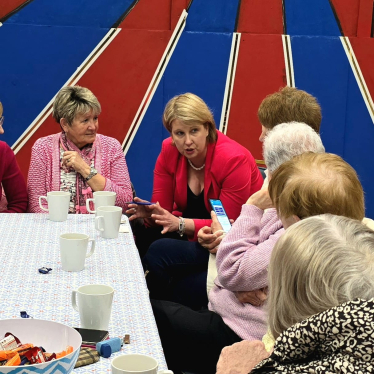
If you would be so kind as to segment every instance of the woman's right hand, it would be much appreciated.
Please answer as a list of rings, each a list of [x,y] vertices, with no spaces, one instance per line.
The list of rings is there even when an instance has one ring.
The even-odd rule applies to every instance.
[[[250,373],[253,368],[259,363],[270,356],[270,353],[266,351],[264,343],[258,340],[250,341],[244,340],[222,349],[217,365],[216,374],[245,374]]]
[[[125,213],[130,215],[129,219],[130,221],[134,220],[138,218],[149,219],[151,219],[151,214],[158,211],[161,207],[158,204],[146,205],[128,204],[128,208]],[[149,202],[136,197],[134,199],[135,202]]]

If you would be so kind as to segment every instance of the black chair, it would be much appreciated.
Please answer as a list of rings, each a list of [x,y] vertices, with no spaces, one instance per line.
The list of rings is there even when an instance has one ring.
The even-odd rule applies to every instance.
[[[259,169],[264,180],[265,180],[266,176],[265,171],[266,171],[266,167],[262,167],[258,166],[258,170]]]

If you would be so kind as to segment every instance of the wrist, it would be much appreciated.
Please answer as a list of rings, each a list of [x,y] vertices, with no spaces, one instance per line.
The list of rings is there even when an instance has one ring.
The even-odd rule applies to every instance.
[[[250,197],[250,200],[249,198],[246,204],[249,205],[251,205],[261,210],[265,210],[264,209],[261,205],[262,204],[257,203],[254,199],[253,201]]]
[[[79,171],[77,170],[85,180],[89,175],[91,171],[91,167],[88,165],[86,163],[83,169],[84,170]]]

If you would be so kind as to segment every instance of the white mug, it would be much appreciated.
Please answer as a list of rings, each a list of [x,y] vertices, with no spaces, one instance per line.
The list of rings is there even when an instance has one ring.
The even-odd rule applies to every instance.
[[[49,219],[52,221],[61,222],[67,220],[69,208],[70,198],[70,193],[61,191],[52,191],[47,193],[47,196],[39,196],[39,204],[41,209],[49,213]],[[42,206],[42,199],[46,199],[48,206],[48,210]]]
[[[172,370],[164,370],[158,371],[158,362],[153,358],[149,356],[140,354],[127,354],[115,357],[111,362],[112,374],[173,374]]]
[[[106,238],[118,238],[119,229],[121,221],[122,213],[122,208],[114,206],[105,206],[97,208],[97,216],[95,219],[95,226],[96,230],[100,231],[101,237]]]
[[[72,291],[71,299],[73,308],[80,313],[80,327],[88,329],[104,330],[108,330],[111,313],[114,290],[112,287],[105,285],[95,284],[93,285],[88,285],[82,286],[77,289]]]
[[[83,270],[85,263],[85,259],[93,254],[95,249],[95,239],[89,239],[89,236],[85,234],[73,233],[60,234],[60,247],[61,263],[63,271],[71,271],[75,272]],[[92,242],[90,252],[87,253],[88,242]]]
[[[113,206],[115,205],[116,197],[116,192],[106,191],[97,191],[93,193],[94,197],[86,200],[86,207],[88,212],[97,214],[97,209],[102,206]],[[90,202],[94,203],[95,210],[91,210],[90,207]]]

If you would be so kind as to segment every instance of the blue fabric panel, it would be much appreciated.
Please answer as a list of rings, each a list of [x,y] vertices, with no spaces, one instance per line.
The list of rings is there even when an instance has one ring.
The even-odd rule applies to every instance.
[[[293,58],[295,81],[296,87],[304,90],[316,97],[321,105],[322,113],[321,136],[327,152],[335,153],[344,156],[345,124],[345,114],[347,90],[347,79],[350,68],[348,61],[341,42],[338,37],[291,37],[292,54]]]
[[[6,131],[2,137],[9,145],[13,144],[37,116],[95,47],[108,31],[104,29],[73,28],[59,27],[43,27],[4,24],[0,29],[1,56],[0,61],[0,99],[3,103],[6,120],[4,126]],[[56,123],[56,133],[60,129]]]
[[[203,31],[226,32],[234,32],[237,13],[239,4],[239,0],[193,0],[192,4],[189,10],[186,25],[186,31]]]
[[[340,36],[341,34],[329,2],[329,0],[285,0],[286,26],[286,33],[290,35],[315,35],[336,36]]]
[[[374,134],[374,125],[364,101],[362,95],[352,71],[349,72],[346,115],[346,126],[344,156],[345,160],[353,166],[357,172],[364,189],[365,194],[366,216],[374,219],[374,167],[373,156]]]
[[[139,128],[126,155],[126,160],[128,167],[131,180],[135,188],[137,196],[143,199],[150,201],[152,195],[153,181],[153,172],[156,160],[161,149],[162,142],[168,135],[164,130],[162,123],[162,115],[164,107],[164,100],[163,96],[164,86],[164,78],[162,78]]]
[[[153,184],[153,172],[156,159],[161,149],[161,142],[169,135],[163,127],[162,122],[162,116],[164,108],[169,99],[176,95],[186,92],[191,92],[203,98],[214,114],[217,125],[219,125],[227,73],[232,38],[232,34],[218,33],[204,33],[184,32],[181,37],[166,70],[163,78],[158,87],[136,135],[126,156],[131,179],[140,198],[151,199]]]
[[[133,0],[78,0],[34,0],[34,1],[8,19],[5,23],[46,25],[76,26],[81,27],[110,28],[125,12],[133,2]]]

